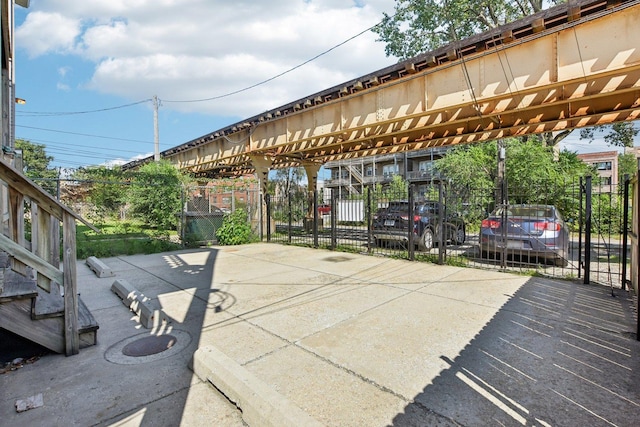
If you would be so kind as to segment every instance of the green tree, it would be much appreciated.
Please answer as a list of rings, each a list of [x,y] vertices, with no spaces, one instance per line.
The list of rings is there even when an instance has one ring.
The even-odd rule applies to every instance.
[[[120,209],[126,202],[128,188],[128,184],[124,179],[124,175],[120,167],[92,166],[78,169],[73,175],[73,178],[82,182],[82,185],[88,186],[87,199],[94,207],[96,214],[102,219],[107,217],[116,215]]]
[[[578,158],[576,153],[564,150],[559,153],[558,161],[554,159],[553,149],[542,145],[533,137],[525,141],[518,139],[506,139],[506,176],[510,203],[547,203],[556,205],[568,216],[573,217],[578,206],[569,205],[572,198],[568,197],[567,189],[582,176],[590,173],[590,168]],[[435,162],[435,169],[450,180],[450,189],[462,200],[473,200],[475,205],[485,207],[477,215],[482,215],[493,208],[495,183],[497,174],[497,141],[466,145],[455,148],[443,158]]]
[[[53,161],[53,157],[46,154],[45,145],[41,144],[33,143],[27,140],[17,139],[15,142],[15,148],[22,151],[23,170],[25,175],[34,181],[53,196],[55,197],[57,193],[57,185],[58,171],[49,165]]]
[[[147,163],[132,174],[132,180],[128,196],[132,214],[150,226],[168,230],[176,228],[177,220],[176,214],[180,212],[181,208],[182,184],[188,180],[168,161],[162,160],[158,162]]]
[[[622,147],[632,147],[634,143],[634,138],[638,135],[639,130],[635,128],[633,122],[619,122],[612,125],[603,125],[586,128],[581,128],[580,133],[581,139],[585,139],[591,142],[595,139],[596,135],[607,131],[611,132],[604,136],[604,140],[609,146]]]
[[[636,158],[634,154],[628,153],[623,154],[619,154],[618,159],[618,183],[622,192],[625,178],[625,175],[628,175],[630,179],[634,177],[637,173],[638,169],[638,163]]]
[[[543,0],[514,1],[500,0],[397,0],[393,15],[384,14],[382,22],[373,29],[384,43],[387,56],[395,56],[402,59],[407,59],[450,43],[490,29],[542,10]],[[556,0],[549,3],[555,4]]]

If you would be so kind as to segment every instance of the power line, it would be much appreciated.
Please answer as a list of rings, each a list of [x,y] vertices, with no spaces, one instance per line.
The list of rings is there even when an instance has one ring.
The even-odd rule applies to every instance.
[[[354,39],[370,31],[380,25],[381,21],[376,24],[364,30],[340,43],[293,67],[272,77],[244,88],[213,97],[200,99],[186,100],[168,100],[162,99],[162,102],[173,103],[191,103],[215,100],[227,97],[244,92],[272,81],[289,73],[307,64],[316,60],[321,57],[342,46]]]
[[[154,144],[155,142],[130,139],[110,137],[106,136],[88,134],[65,131],[50,129],[29,126],[21,125],[15,125],[16,127],[23,128],[38,130],[53,132],[67,134],[90,137],[106,139],[117,140],[121,141],[134,142]]]
[[[94,150],[104,150],[108,152],[116,152],[139,153],[139,151],[130,150],[114,149],[103,147],[90,147],[85,144],[76,144],[64,142],[47,140],[40,139],[36,139],[24,137],[16,137],[16,139],[27,140],[31,142],[41,143],[47,147],[48,149],[51,145],[55,148],[60,147],[75,147],[90,148]]]
[[[95,113],[109,111],[119,109],[126,108],[148,102],[153,101],[150,99],[143,100],[128,104],[112,107],[103,108],[94,110],[90,110],[71,112],[17,112],[15,116],[26,116],[24,117],[33,116],[41,117],[50,116],[54,116],[75,115]]]

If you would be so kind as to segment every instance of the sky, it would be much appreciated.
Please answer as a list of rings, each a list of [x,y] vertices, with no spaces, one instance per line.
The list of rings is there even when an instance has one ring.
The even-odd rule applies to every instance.
[[[393,14],[395,0],[139,0],[134,2],[121,0],[70,1],[66,0],[31,0],[29,9],[16,6],[15,56],[16,96],[27,102],[16,106],[16,137],[45,145],[47,153],[53,157],[52,166],[70,169],[90,165],[118,163],[152,155],[154,147],[153,97],[160,99],[158,125],[161,152],[265,111],[394,64],[398,59],[385,56],[383,43],[370,31],[354,37],[382,20],[383,12]],[[575,131],[565,145],[569,150],[583,152],[612,150],[601,142],[579,141]]]

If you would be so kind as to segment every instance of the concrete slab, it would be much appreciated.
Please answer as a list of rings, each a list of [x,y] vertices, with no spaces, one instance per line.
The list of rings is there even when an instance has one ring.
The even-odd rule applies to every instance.
[[[321,287],[269,305],[246,313],[237,313],[238,316],[256,325],[268,330],[278,336],[293,342],[335,326],[343,322],[407,293],[406,290],[376,285],[342,285],[338,284]]]
[[[304,411],[327,426],[522,425],[634,425],[640,416],[640,343],[635,340],[636,317],[631,296],[619,289],[613,298],[609,288],[548,279],[271,244],[185,250],[170,253],[105,259],[117,276],[135,284],[173,319],[170,324],[147,331],[110,290],[113,278],[100,279],[78,260],[79,291],[100,325],[97,345],[83,350],[76,356],[49,355],[22,368],[0,376],[0,420],[6,425],[243,425],[240,412],[210,385],[199,380],[188,367],[197,348],[212,345]],[[170,334],[178,341],[164,352],[137,358],[123,355],[123,347],[142,338]],[[15,400],[43,393],[43,407],[16,414]]]

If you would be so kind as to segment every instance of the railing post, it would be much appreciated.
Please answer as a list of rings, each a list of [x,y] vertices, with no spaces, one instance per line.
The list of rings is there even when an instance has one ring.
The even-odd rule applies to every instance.
[[[63,215],[63,273],[65,324],[65,352],[67,356],[74,355],[79,353],[78,312],[77,276],[76,271],[76,247],[75,243],[76,231],[76,226],[74,217],[65,211]]]
[[[59,262],[53,263],[53,246],[59,246],[59,240],[53,240],[52,231],[52,224],[51,215],[42,209],[40,209],[36,203],[32,203],[31,209],[32,219],[32,252],[41,258],[54,266],[59,267]],[[51,281],[47,278],[38,274],[37,277],[38,286],[50,292],[51,292]]]
[[[14,188],[9,185],[9,230],[10,238],[15,242],[24,247],[25,246],[24,229],[24,195]]]

